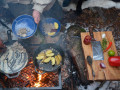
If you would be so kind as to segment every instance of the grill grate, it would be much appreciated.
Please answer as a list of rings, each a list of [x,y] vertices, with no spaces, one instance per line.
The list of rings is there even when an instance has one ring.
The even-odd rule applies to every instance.
[[[27,87],[29,88],[34,87],[38,88],[43,87],[58,87],[59,85],[59,80],[61,81],[59,77],[60,75],[61,77],[60,71],[58,72],[54,72],[46,73],[42,75],[40,75],[35,72],[33,64],[32,65],[30,61],[27,66],[28,67],[26,67],[21,71],[20,75],[16,78],[11,79],[7,78],[4,74],[3,80],[4,79],[6,86],[3,88],[16,88],[16,87],[18,88]],[[39,81],[39,76],[41,76],[41,78]],[[4,80],[0,81],[3,82],[3,81]]]

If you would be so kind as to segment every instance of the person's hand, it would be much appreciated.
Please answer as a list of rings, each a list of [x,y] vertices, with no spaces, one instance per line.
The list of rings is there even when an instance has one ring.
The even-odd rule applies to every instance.
[[[33,12],[33,17],[36,24],[38,24],[40,20],[40,15],[39,11],[35,10]]]

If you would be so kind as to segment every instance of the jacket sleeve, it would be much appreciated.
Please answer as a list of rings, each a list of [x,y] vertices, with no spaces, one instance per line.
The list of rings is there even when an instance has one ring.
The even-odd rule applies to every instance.
[[[53,1],[54,0],[33,0],[34,5],[33,8],[34,9],[40,12],[41,13],[42,13],[44,9],[47,5]]]

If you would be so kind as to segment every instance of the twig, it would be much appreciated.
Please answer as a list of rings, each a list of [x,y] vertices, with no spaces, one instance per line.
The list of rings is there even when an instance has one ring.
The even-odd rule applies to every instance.
[[[104,85],[106,81],[105,81],[101,82],[101,84],[94,90],[99,90],[99,88],[100,88]]]

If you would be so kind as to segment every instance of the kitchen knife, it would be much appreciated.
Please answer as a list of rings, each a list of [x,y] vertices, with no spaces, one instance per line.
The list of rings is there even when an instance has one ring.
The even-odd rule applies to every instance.
[[[87,61],[90,66],[92,70],[92,74],[94,78],[95,76],[95,75],[94,71],[92,67],[92,60],[91,56],[87,56]]]
[[[104,58],[102,49],[100,41],[96,41],[94,38],[93,31],[93,27],[90,27],[89,30],[90,35],[92,39],[91,41],[93,54],[93,60],[104,60]]]

